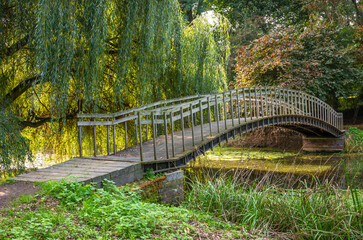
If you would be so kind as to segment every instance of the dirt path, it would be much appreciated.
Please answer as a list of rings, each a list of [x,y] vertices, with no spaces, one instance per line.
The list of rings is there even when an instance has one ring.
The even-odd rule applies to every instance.
[[[16,182],[12,183],[9,183],[0,185],[0,209],[4,208],[5,207],[13,200],[23,194],[34,194],[39,191],[39,187],[29,182]]]

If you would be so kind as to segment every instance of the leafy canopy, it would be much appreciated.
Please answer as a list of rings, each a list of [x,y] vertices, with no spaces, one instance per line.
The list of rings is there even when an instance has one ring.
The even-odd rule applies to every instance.
[[[218,20],[213,26],[203,17],[196,18],[189,26],[184,20],[177,0],[136,0],[132,1],[98,0],[74,0],[70,1],[56,0],[52,1],[44,0],[4,0],[0,4],[0,103],[2,114],[16,120],[9,131],[0,124],[0,136],[4,136],[6,144],[2,144],[0,152],[8,151],[2,146],[9,146],[9,138],[12,133],[21,142],[21,129],[32,127],[36,130],[27,130],[27,136],[43,136],[47,142],[55,142],[54,137],[49,138],[49,132],[55,133],[53,126],[61,130],[59,134],[73,131],[74,119],[78,112],[97,112],[108,113],[130,108],[154,101],[194,94],[218,91],[226,86],[225,68],[229,53],[229,45],[228,41],[229,23],[222,15],[217,15]],[[8,159],[20,157],[16,154],[11,154]],[[43,124],[53,122],[52,126]],[[21,156],[26,159],[26,153]]]

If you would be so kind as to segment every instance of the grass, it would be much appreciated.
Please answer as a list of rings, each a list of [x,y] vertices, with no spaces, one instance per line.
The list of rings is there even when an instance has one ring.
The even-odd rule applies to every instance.
[[[252,184],[248,180],[250,172],[245,171],[244,173],[219,175],[214,174],[207,180],[194,179],[188,183],[190,191],[185,198],[184,207],[190,208],[209,213],[219,218],[241,224],[252,232],[262,232],[272,238],[277,234],[284,233],[287,239],[362,239],[363,235],[362,209],[360,204],[362,192],[350,186],[349,190],[341,190],[331,184],[321,184],[317,182],[314,187],[309,187],[303,181],[297,189],[279,187],[270,182],[273,173],[267,174],[259,181]]]
[[[36,196],[25,195],[14,201],[12,206],[1,211],[0,232],[0,239],[179,239],[214,238],[227,239],[256,238],[237,225],[215,218],[210,214],[179,207],[143,202],[137,192],[130,192],[116,186],[109,182],[102,189],[97,189],[90,185],[85,185],[75,182],[62,181],[60,182],[51,182],[41,185],[42,192]]]
[[[356,127],[350,127],[346,133],[345,142],[345,149],[344,147],[345,152],[350,153],[362,153],[363,151],[363,130],[359,129]]]

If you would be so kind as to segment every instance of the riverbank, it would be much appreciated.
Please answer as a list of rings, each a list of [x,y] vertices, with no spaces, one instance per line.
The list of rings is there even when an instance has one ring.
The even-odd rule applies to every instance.
[[[123,187],[119,188],[108,182],[102,189],[97,189],[90,185],[84,185],[73,182],[50,182],[40,185],[40,192],[35,195],[24,195],[12,202],[10,206],[0,210],[0,239],[146,239],[317,239],[343,239],[347,237],[351,239],[359,239],[362,235],[362,209],[360,205],[361,192],[352,187],[349,191],[337,189],[329,185],[320,185],[312,189],[288,190],[269,185],[259,185],[249,186],[221,178],[205,183],[195,181],[190,191],[186,193],[185,201],[178,207],[143,201],[137,191],[130,191]]]

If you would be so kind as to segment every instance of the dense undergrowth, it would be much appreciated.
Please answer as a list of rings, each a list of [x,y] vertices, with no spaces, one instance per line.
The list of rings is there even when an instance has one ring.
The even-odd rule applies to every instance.
[[[193,211],[183,208],[143,202],[137,192],[129,192],[110,183],[106,184],[102,189],[97,189],[90,185],[83,186],[79,183],[62,181],[63,182],[50,182],[42,185],[42,192],[36,196],[24,195],[14,202],[13,206],[1,211],[0,232],[0,239],[193,239],[201,237],[212,239],[217,238],[228,239],[249,237],[250,235],[242,231],[238,226],[215,218],[208,214]]]

